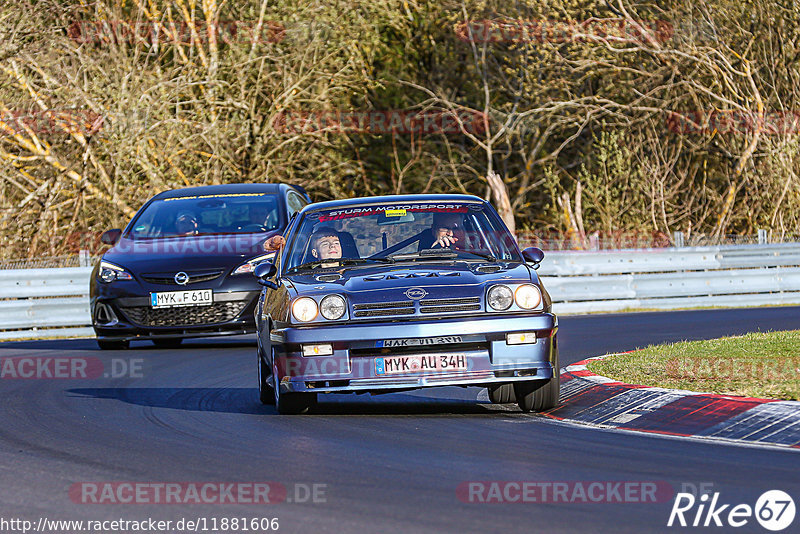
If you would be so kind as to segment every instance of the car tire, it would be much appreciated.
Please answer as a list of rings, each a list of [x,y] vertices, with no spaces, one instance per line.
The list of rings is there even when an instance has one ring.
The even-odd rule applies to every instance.
[[[267,381],[270,380],[269,365],[265,362],[260,344],[260,342],[257,350],[258,362],[259,400],[263,405],[275,405],[275,396],[273,388]]]
[[[514,389],[518,405],[523,412],[541,412],[557,407],[560,394],[560,372],[558,352],[558,348],[555,339],[553,339],[555,356],[553,364],[554,370],[554,375],[551,379],[547,380],[528,381],[515,383]]]
[[[109,340],[97,339],[97,344],[101,350],[124,350],[129,348],[129,340]]]
[[[154,339],[152,341],[156,347],[163,348],[176,348],[182,344],[183,338],[160,338]]]
[[[516,396],[513,383],[507,383],[509,384],[493,385],[488,387],[488,396],[490,401],[494,404],[507,404],[516,402]]]
[[[281,393],[277,379],[277,367],[274,361],[274,348],[273,350],[273,382],[272,386],[275,406],[278,413],[284,415],[294,415],[308,413],[316,404],[318,396],[314,393],[299,392],[285,393]]]

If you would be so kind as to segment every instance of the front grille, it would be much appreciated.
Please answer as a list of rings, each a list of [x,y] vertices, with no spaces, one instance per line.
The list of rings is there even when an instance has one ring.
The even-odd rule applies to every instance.
[[[417,301],[412,300],[380,303],[360,304],[354,304],[353,310],[355,318],[406,316],[421,314],[452,314],[478,311],[482,310],[480,297],[465,297],[467,298],[432,299]]]
[[[181,326],[210,325],[228,322],[236,318],[244,309],[247,305],[247,301],[228,301],[215,303],[208,306],[192,306],[154,309],[146,306],[126,307],[121,307],[121,311],[134,323],[145,326],[166,326],[170,327]]]
[[[419,313],[425,314],[448,313],[458,313],[470,311],[479,311],[481,308],[479,304],[474,306],[447,306],[435,307],[421,308]]]
[[[358,304],[354,305],[354,310],[373,310],[386,309],[409,308],[413,308],[414,306],[413,301],[409,301],[393,302],[379,303],[367,304]]]
[[[225,270],[204,271],[185,271],[189,278],[187,285],[192,284],[210,281],[220,277]],[[176,273],[143,273],[141,276],[144,281],[155,284],[166,285],[177,285],[174,278]]]
[[[367,304],[358,304],[354,305],[354,317],[378,317],[401,316],[413,315],[415,313],[414,302],[410,301],[391,302]]]
[[[445,313],[458,313],[470,311],[477,311],[481,310],[480,297],[468,297],[466,298],[436,299],[420,300],[420,313],[424,314]]]
[[[403,309],[387,310],[373,310],[357,312],[355,314],[356,317],[380,317],[401,316],[414,315],[414,308],[401,308]]]

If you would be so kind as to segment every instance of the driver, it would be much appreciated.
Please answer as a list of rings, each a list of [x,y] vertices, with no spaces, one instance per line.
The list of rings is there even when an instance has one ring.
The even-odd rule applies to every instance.
[[[272,210],[270,205],[263,203],[258,203],[249,205],[249,224],[258,225],[263,227],[266,225],[266,221]]]
[[[183,212],[176,217],[175,227],[177,235],[196,235],[199,233],[198,228],[198,223],[196,218],[191,212]]]

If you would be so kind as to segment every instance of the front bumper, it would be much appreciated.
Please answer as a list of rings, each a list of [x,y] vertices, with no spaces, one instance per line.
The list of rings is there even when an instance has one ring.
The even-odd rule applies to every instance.
[[[527,315],[513,315],[441,319],[434,322],[410,321],[402,322],[360,323],[307,327],[290,327],[272,330],[270,338],[275,349],[278,376],[281,392],[381,392],[453,385],[466,386],[471,385],[482,386],[520,381],[547,380],[559,374],[555,368],[557,320],[554,314],[540,313]],[[387,374],[381,363],[388,357],[465,357],[467,369],[411,371]],[[329,356],[303,356],[302,345],[333,344],[333,354]],[[506,340],[506,333],[536,332],[536,343],[509,345]],[[399,340],[414,340],[441,341],[435,344],[394,346]]]
[[[180,337],[184,338],[253,333],[257,330],[253,313],[258,300],[259,291],[215,292],[212,306],[192,306],[151,310],[149,297],[136,296],[116,297],[98,297],[92,304],[94,329],[98,338],[106,340],[127,340],[169,338]]]

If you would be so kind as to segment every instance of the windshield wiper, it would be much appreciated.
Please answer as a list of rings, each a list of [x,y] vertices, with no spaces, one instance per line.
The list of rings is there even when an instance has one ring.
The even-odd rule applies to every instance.
[[[468,251],[460,251],[469,254],[471,254],[479,258],[481,258],[491,262],[496,262],[499,260],[490,254],[485,254]]]
[[[355,265],[373,263],[392,263],[395,261],[390,258],[338,258],[332,259],[317,260],[311,261],[292,268],[287,271],[287,275],[301,270],[312,269],[324,266],[336,266]]]
[[[448,249],[425,249],[416,253],[395,254],[389,257],[396,261],[411,261],[421,259],[458,259],[465,260],[473,258],[464,258],[459,256],[460,253],[468,254],[487,261],[494,262],[498,261],[493,255],[467,251],[456,251]]]
[[[388,257],[394,261],[411,261],[421,259],[454,259],[458,258],[458,253],[448,249],[425,249],[415,253],[396,254]]]

